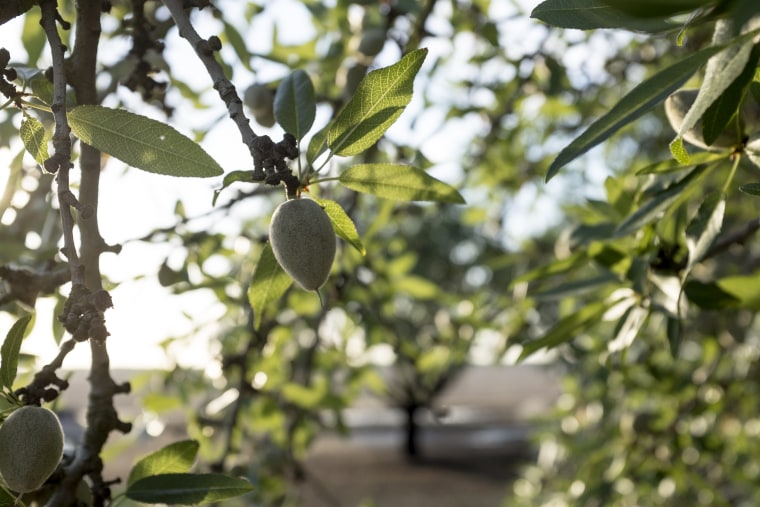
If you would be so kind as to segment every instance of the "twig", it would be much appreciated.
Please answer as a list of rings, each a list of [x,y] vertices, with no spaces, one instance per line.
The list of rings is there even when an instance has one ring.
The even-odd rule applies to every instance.
[[[187,40],[206,69],[216,90],[226,106],[230,117],[238,127],[243,142],[248,148],[253,160],[253,181],[265,182],[271,185],[286,184],[288,197],[295,197],[301,183],[288,167],[284,159],[295,159],[299,154],[295,137],[287,133],[283,137],[282,141],[275,143],[267,136],[257,136],[250,126],[249,120],[245,115],[242,102],[234,86],[225,76],[222,68],[213,54],[222,47],[218,37],[214,36],[207,40],[199,35],[191,23],[182,0],[163,0],[177,27],[181,37]]]
[[[58,15],[56,2],[51,0],[44,0],[40,5],[42,10],[41,23],[49,41],[52,58],[53,86],[53,102],[51,107],[55,122],[55,126],[53,138],[54,155],[44,162],[45,167],[49,172],[57,173],[58,193],[64,242],[62,252],[67,258],[71,275],[71,279],[74,284],[84,284],[83,270],[79,260],[73,234],[74,220],[71,211],[72,206],[77,207],[76,199],[71,192],[69,184],[69,173],[71,166],[71,149],[70,130],[67,119],[66,110],[66,79],[64,55],[64,48],[57,30],[57,21]]]
[[[248,146],[253,157],[255,141],[258,137],[249,124],[249,120],[245,115],[242,102],[237,93],[233,84],[227,79],[221,66],[214,57],[214,53],[207,41],[200,36],[192,25],[188,15],[184,8],[182,0],[164,0],[163,2],[169,11],[179,31],[179,35],[188,41],[205,67],[219,95],[226,105],[230,118],[235,122],[242,137],[243,143]],[[263,181],[264,177],[263,171],[258,179]]]

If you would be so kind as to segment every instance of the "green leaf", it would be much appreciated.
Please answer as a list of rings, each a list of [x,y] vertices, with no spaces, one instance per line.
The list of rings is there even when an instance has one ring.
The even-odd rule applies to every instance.
[[[713,282],[703,282],[694,280],[690,280],[684,286],[684,291],[689,301],[703,309],[716,310],[720,309],[733,308],[739,306],[740,300]]]
[[[168,125],[152,119],[123,110],[91,105],[83,105],[73,109],[67,114],[72,131],[84,142],[136,168],[159,174],[184,177],[211,177],[223,174],[223,169],[196,143]]]
[[[753,44],[752,37],[756,34],[745,35],[732,39],[734,32],[729,20],[719,19],[715,24],[712,48],[717,48],[721,50],[708,60],[705,70],[705,75],[696,97],[683,119],[678,134],[678,138],[682,136],[696,125],[706,111],[721,95],[743,72],[751,56]]]
[[[430,300],[436,300],[439,298],[441,291],[438,285],[423,277],[413,275],[412,274],[393,280],[393,286],[396,291],[406,294],[417,300],[423,301]]]
[[[760,196],[760,182],[753,182],[755,183],[750,183],[739,186],[739,190],[750,195]]]
[[[170,444],[146,456],[137,462],[131,469],[127,482],[128,488],[136,482],[146,477],[167,474],[184,473],[189,471],[193,465],[199,448],[199,443],[194,440],[185,440]]]
[[[616,237],[622,237],[638,231],[641,227],[656,220],[664,210],[674,202],[681,194],[687,188],[694,182],[705,172],[707,167],[700,165],[681,179],[663,190],[657,193],[649,200],[638,208],[619,225],[614,235]]]
[[[263,249],[260,257],[255,269],[251,283],[248,292],[248,299],[254,313],[254,327],[256,330],[262,321],[261,316],[265,308],[271,303],[281,298],[293,282],[292,278],[284,271],[275,258],[270,244],[268,241]]]
[[[691,165],[691,159],[689,154],[684,145],[683,139],[682,137],[678,137],[669,144],[670,151],[674,158],[680,165],[685,166]]]
[[[702,203],[696,215],[686,229],[686,242],[689,253],[689,258],[685,273],[690,272],[697,263],[702,260],[715,239],[719,234],[722,227],[726,204],[725,195],[721,193],[716,192],[709,195]]]
[[[31,314],[22,317],[15,322],[7,334],[0,350],[0,381],[3,387],[11,390],[17,373],[18,361],[20,347],[24,337],[26,329],[32,318]]]
[[[642,18],[671,16],[690,11],[716,3],[718,0],[609,0],[603,0],[603,3],[620,11],[630,15]]]
[[[226,174],[223,180],[222,187],[214,191],[212,202],[212,206],[214,206],[218,197],[222,191],[233,183],[238,182],[247,182],[249,183],[254,182],[254,170],[238,170],[236,171],[232,171]]]
[[[24,26],[21,35],[21,40],[28,56],[25,64],[31,67],[35,67],[43,51],[47,42],[44,30],[40,30],[40,16],[37,11],[35,14],[27,14],[24,18]],[[32,2],[27,2],[31,4]]]
[[[250,64],[251,55],[247,47],[244,39],[236,28],[232,25],[223,20],[222,19],[224,27],[222,41],[225,41],[229,42],[236,54],[240,63],[250,72],[254,72]]]
[[[328,132],[328,144],[335,154],[344,156],[357,155],[374,144],[398,118],[412,98],[414,78],[419,70],[427,54],[427,49],[423,48],[410,52],[394,65],[372,71],[361,81],[354,95],[345,107],[338,115]]]
[[[307,73],[299,68],[282,80],[275,95],[274,104],[275,117],[279,125],[288,133],[292,134],[299,142],[309,130],[313,124],[316,112],[316,104],[313,85]]]
[[[331,221],[336,234],[350,244],[362,255],[366,255],[366,250],[353,221],[339,204],[332,200],[315,198],[316,202],[323,207]]]
[[[535,352],[541,349],[550,349],[575,338],[584,329],[591,325],[596,321],[599,321],[608,307],[608,303],[604,302],[597,302],[588,305],[562,319],[546,333],[543,337],[529,342],[523,345],[523,349],[518,359],[518,363],[531,355]]]
[[[348,188],[360,192],[373,194],[388,199],[407,201],[431,201],[464,204],[465,200],[458,191],[449,185],[434,178],[422,170],[414,167],[398,164],[379,163],[377,164],[361,164],[350,167],[339,176],[339,181]]]
[[[706,163],[728,158],[731,156],[729,151],[714,152],[710,151],[700,151],[688,156],[688,161],[685,165],[675,158],[664,160],[644,167],[636,171],[635,175],[656,174],[660,174],[681,171],[688,167],[693,165]]]
[[[642,31],[655,33],[669,30],[679,26],[662,19],[642,19],[625,13],[608,5],[602,0],[546,0],[537,6],[531,13],[531,17],[557,27],[586,30],[604,28],[624,28],[637,31]]]
[[[683,58],[673,65],[659,72],[637,86],[622,98],[610,111],[594,122],[578,137],[562,150],[550,166],[546,178],[547,182],[558,173],[560,169],[573,160],[608,138],[621,128],[638,118],[658,104],[682,85],[713,55],[723,48],[712,46],[693,53]]]
[[[124,494],[133,501],[153,504],[158,503],[180,505],[192,505],[207,504],[245,495],[253,490],[253,486],[246,480],[221,474],[191,474],[179,473],[156,475],[143,478],[130,485]]]
[[[329,125],[313,135],[307,148],[306,157],[308,164],[313,164],[318,157],[326,151],[328,147],[326,141],[329,128]]]
[[[754,76],[760,51],[753,49],[743,71],[739,75],[720,95],[707,109],[702,117],[702,132],[705,143],[709,146],[713,144],[736,116],[747,93]],[[736,143],[741,142],[737,137]]]
[[[49,158],[48,149],[48,137],[44,127],[40,121],[33,117],[24,114],[21,124],[19,133],[25,147],[26,151],[32,155],[37,163],[41,165]]]

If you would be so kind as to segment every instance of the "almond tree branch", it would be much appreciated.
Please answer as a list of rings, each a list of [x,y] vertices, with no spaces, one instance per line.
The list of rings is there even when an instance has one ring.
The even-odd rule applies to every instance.
[[[221,43],[216,35],[207,40],[200,36],[191,23],[182,0],[163,0],[177,27],[180,36],[188,41],[210,76],[214,86],[227,108],[229,117],[235,122],[241,135],[243,143],[247,146],[254,162],[253,181],[263,181],[271,185],[286,184],[288,196],[295,196],[300,185],[298,179],[287,166],[285,159],[295,159],[299,154],[295,137],[286,133],[281,141],[275,144],[268,136],[258,136],[252,129],[244,112],[242,102],[233,84],[227,79],[221,66],[215,57],[215,52],[221,48]]]

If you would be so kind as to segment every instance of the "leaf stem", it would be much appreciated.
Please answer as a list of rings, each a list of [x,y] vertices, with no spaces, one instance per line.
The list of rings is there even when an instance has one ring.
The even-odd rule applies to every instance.
[[[728,177],[724,183],[722,190],[722,194],[726,194],[733,179],[736,173],[739,164],[741,159],[741,155],[737,154],[734,159],[732,167]]]

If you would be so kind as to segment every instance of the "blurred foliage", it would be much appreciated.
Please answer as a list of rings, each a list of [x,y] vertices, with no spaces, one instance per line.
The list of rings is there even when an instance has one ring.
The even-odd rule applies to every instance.
[[[468,206],[392,202],[348,191],[326,180],[309,188],[317,197],[336,200],[356,224],[367,255],[342,242],[321,303],[314,294],[292,288],[255,318],[245,294],[266,240],[268,217],[283,195],[234,180],[236,191],[221,194],[212,218],[187,216],[178,202],[175,223],[134,240],[173,248],[156,273],[146,273],[177,296],[209,290],[225,309],[208,344],[209,366],[204,370],[177,367],[146,382],[145,413],[160,419],[179,407],[187,413],[189,437],[199,440],[200,468],[244,474],[254,484],[253,501],[261,505],[293,505],[298,501],[298,484],[310,478],[301,463],[315,436],[324,429],[346,431],[341,411],[369,390],[415,417],[468,363],[500,362],[509,351],[524,358],[542,350],[567,374],[556,410],[542,421],[535,437],[539,455],[514,484],[507,505],[756,505],[757,378],[757,249],[752,240],[758,227],[756,198],[737,189],[754,182],[756,169],[743,154],[745,139],[723,151],[704,153],[688,146],[689,162],[674,161],[668,146],[674,137],[659,99],[645,105],[634,102],[614,130],[597,137],[599,147],[558,166],[556,155],[603,119],[638,86],[663,84],[661,73],[710,45],[716,19],[749,19],[753,2],[661,2],[657,17],[604,2],[608,16],[590,17],[589,0],[564,1],[564,16],[547,1],[533,15],[558,29],[530,19],[528,9],[507,0],[354,2],[294,2],[306,26],[295,29],[276,18],[275,2],[219,2],[197,14],[223,42],[219,58],[238,91],[253,86],[271,102],[280,82],[299,68],[313,81],[318,122],[337,116],[367,71],[397,61],[402,53],[424,46],[430,51],[415,86],[415,98],[399,123],[377,145],[352,159],[356,163],[405,162],[427,170],[460,188]],[[104,22],[104,44],[129,41],[131,47],[100,66],[98,82],[110,106],[147,107],[170,123],[184,111],[213,111],[211,119],[225,116],[206,85],[181,80],[170,52],[151,42],[177,38],[159,2],[114,3]],[[51,182],[18,142],[19,113],[0,109],[0,147],[12,149],[6,189],[0,197],[0,264],[47,271],[57,261],[60,232]],[[21,85],[45,94],[43,45],[33,9],[26,16],[22,39],[26,53],[11,55]],[[737,99],[723,95],[735,112],[757,100],[759,85],[754,77]],[[697,88],[707,79],[696,63],[668,85]],[[249,111],[261,128],[274,125],[266,103]],[[202,331],[166,338],[167,355]],[[202,144],[216,120],[188,127]],[[26,307],[9,300],[0,310],[17,315]],[[63,17],[72,17],[71,2],[60,2]],[[699,6],[693,18],[670,16]],[[309,164],[319,157],[308,136]],[[343,159],[317,176],[330,178]],[[396,374],[384,378],[378,366],[390,367]],[[754,124],[747,117],[744,131],[751,136]]]

